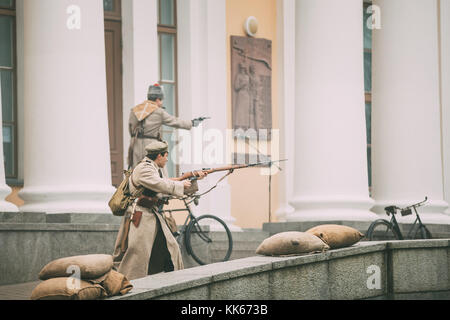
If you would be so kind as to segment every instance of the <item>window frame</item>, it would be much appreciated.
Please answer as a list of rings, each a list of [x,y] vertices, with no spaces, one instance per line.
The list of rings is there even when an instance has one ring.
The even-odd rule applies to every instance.
[[[12,70],[13,84],[13,93],[12,100],[13,98],[12,111],[13,114],[12,121],[6,121],[2,116],[2,131],[4,125],[12,126],[13,161],[13,166],[12,175],[8,175],[5,167],[5,180],[8,185],[17,186],[23,185],[23,181],[19,181],[18,176],[18,167],[19,163],[18,158],[18,119],[18,109],[17,102],[18,96],[17,87],[18,83],[17,78],[17,28],[16,5],[15,1],[13,1],[13,6],[9,8],[5,7],[0,7],[0,15],[13,17],[14,21],[12,31],[12,67],[4,67],[0,66],[0,70]],[[4,155],[0,155],[3,157],[3,161],[6,162]]]
[[[158,55],[159,59],[158,64],[158,72],[159,84],[164,87],[165,84],[169,84],[174,86],[174,112],[173,116],[178,117],[179,112],[178,105],[178,46],[177,41],[178,37],[177,26],[177,1],[173,0],[173,13],[174,25],[169,25],[161,24],[161,1],[163,0],[158,0],[158,13],[157,24],[158,46]],[[163,80],[162,73],[162,53],[161,34],[168,34],[174,36],[174,66],[174,81],[167,81]],[[172,135],[175,129],[164,129],[163,125],[162,132],[163,135],[168,133]],[[180,170],[179,164],[174,164],[175,173],[178,177]]]
[[[369,164],[371,168],[371,156],[370,159],[367,155],[368,161],[367,165],[368,167],[368,183],[369,193],[371,196],[372,192],[372,170],[369,171]],[[365,104],[369,103],[370,105],[370,112],[372,115],[372,91],[367,91],[364,87],[365,103]],[[372,5],[372,1],[370,0],[364,0],[363,3],[363,15],[365,11],[366,12],[368,7]],[[373,50],[371,45],[371,48],[367,48],[363,46],[363,54],[366,53],[370,53],[372,57]],[[371,155],[372,153],[372,147],[371,143],[372,139],[371,138],[370,143],[367,143],[367,145],[366,152]],[[363,21],[364,25],[366,22],[367,21]],[[366,138],[366,143],[367,141],[367,136]],[[372,42],[372,38],[371,36],[371,40]],[[365,28],[364,26],[362,27]],[[372,63],[371,66],[372,68]]]

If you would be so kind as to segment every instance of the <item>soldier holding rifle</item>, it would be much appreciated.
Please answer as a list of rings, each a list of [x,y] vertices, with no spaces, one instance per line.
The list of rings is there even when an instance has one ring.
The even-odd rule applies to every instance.
[[[162,195],[170,195],[181,197],[185,194],[197,191],[197,184],[188,180],[170,179],[165,176],[162,170],[168,160],[168,146],[166,142],[155,140],[145,148],[147,155],[143,160],[138,163],[130,177],[130,190],[133,195],[141,195],[128,208],[122,221],[116,241],[113,256],[116,269],[130,280],[161,272],[166,272],[183,269],[183,263],[179,246],[167,224],[164,216],[158,212],[158,206],[164,204],[158,199],[162,199]],[[207,173],[197,172],[197,178],[202,179]]]
[[[180,249],[163,215],[159,212],[158,207],[164,204],[164,195],[170,195],[181,198],[184,194],[192,194],[198,190],[196,180],[202,179],[211,172],[229,171],[227,175],[238,169],[276,162],[272,161],[243,165],[234,165],[188,172],[177,178],[167,178],[162,170],[168,160],[168,144],[163,141],[154,141],[146,147],[147,156],[136,166],[129,179],[130,191],[137,198],[127,209],[121,224],[113,253],[115,269],[126,276],[130,280],[144,277],[149,274],[179,270],[184,268]],[[212,190],[215,186],[203,193],[204,194]]]

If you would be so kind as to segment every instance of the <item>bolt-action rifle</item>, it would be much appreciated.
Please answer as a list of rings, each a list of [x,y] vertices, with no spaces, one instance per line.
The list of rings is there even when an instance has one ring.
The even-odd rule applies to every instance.
[[[199,172],[203,172],[208,174],[216,172],[227,171],[232,172],[237,169],[240,169],[252,167],[266,164],[270,165],[275,162],[287,161],[287,159],[281,159],[283,160],[268,161],[260,162],[249,164],[235,165],[231,165],[222,167],[214,168],[204,168],[200,170],[197,170],[184,173],[182,176],[175,178],[172,180],[178,181],[182,181],[187,179],[192,180],[196,180],[199,176]]]

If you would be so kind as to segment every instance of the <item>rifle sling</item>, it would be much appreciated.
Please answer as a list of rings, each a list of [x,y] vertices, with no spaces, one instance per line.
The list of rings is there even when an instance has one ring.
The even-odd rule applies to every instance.
[[[208,193],[213,190],[213,189],[217,187],[217,185],[229,175],[232,173],[233,173],[234,169],[230,169],[227,174],[226,174],[217,181],[215,185],[205,192],[197,196],[199,196],[200,197]]]

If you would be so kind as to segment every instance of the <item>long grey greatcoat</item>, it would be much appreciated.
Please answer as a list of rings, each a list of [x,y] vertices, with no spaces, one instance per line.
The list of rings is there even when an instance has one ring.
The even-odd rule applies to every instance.
[[[127,210],[122,221],[116,241],[113,255],[114,259],[114,265],[117,271],[123,274],[130,280],[144,277],[148,275],[149,261],[158,230],[156,218],[158,219],[165,238],[168,250],[175,270],[179,270],[184,268],[180,249],[176,240],[169,229],[163,216],[157,212],[156,205],[152,210],[138,205],[130,205]],[[136,167],[130,177],[134,183],[130,183],[131,192],[135,194],[138,186],[142,186],[153,191],[160,193],[178,196],[183,196],[184,192],[184,187],[182,182],[168,179],[165,175],[161,178],[158,171],[159,167],[151,160],[147,156]],[[133,210],[143,212],[139,226],[136,228],[134,224],[130,223],[128,238],[128,244],[125,252],[121,253],[121,241],[125,231],[125,224],[127,217],[131,216]]]
[[[166,112],[163,108],[158,107],[143,119],[143,136],[158,137],[162,138],[162,125],[164,125],[175,128],[190,130],[192,127],[192,122],[180,119],[173,116]],[[157,139],[147,138],[139,138],[135,140],[132,152],[133,152],[133,160],[131,166],[134,167],[144,158],[146,154],[145,147],[150,143]],[[152,101],[145,101],[131,110],[129,118],[129,130],[131,137],[138,126],[141,126],[138,117],[141,118],[141,114],[136,115],[135,111],[140,106],[145,104],[154,105],[156,104]]]

